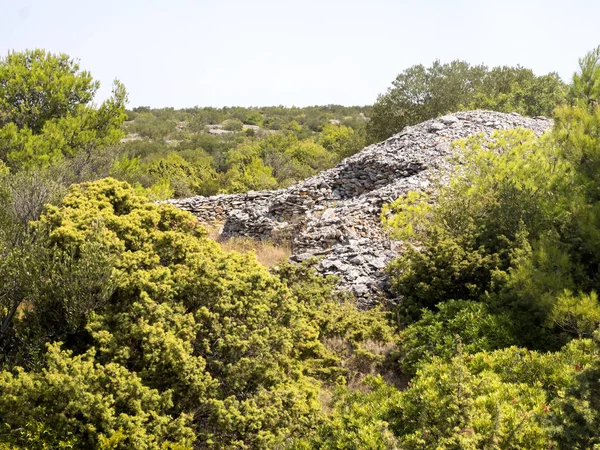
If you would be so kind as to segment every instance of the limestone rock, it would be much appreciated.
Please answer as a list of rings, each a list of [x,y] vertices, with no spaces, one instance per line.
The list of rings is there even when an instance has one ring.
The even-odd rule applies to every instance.
[[[380,223],[381,206],[411,191],[430,192],[434,185],[432,179],[447,180],[448,159],[452,152],[451,142],[479,132],[489,137],[494,131],[521,127],[531,129],[539,136],[553,124],[544,117],[526,118],[514,113],[508,114],[486,111],[471,111],[452,114],[406,128],[385,141],[369,146],[330,169],[286,189],[207,197],[197,197],[168,201],[178,207],[191,212],[202,222],[208,223],[224,219],[223,236],[247,236],[260,239],[284,240],[289,239],[292,243],[293,261],[303,261],[313,256],[321,258],[316,269],[324,275],[337,275],[340,279],[340,287],[355,293],[360,306],[367,308],[376,304],[378,296],[385,295],[389,286],[389,280],[384,271],[385,265],[398,254],[399,243],[392,241],[383,230]]]

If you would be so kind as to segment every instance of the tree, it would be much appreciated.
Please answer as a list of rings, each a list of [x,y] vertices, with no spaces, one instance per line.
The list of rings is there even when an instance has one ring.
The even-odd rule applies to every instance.
[[[353,129],[353,128],[342,125],[325,124],[319,137],[318,142],[329,151],[335,153],[339,161],[354,154],[361,150],[366,145],[364,133],[361,134]]]
[[[0,158],[12,167],[27,168],[50,165],[65,157],[71,157],[81,152],[116,144],[122,136],[121,127],[125,119],[124,107],[127,97],[125,89],[118,81],[114,82],[113,95],[96,109],[91,103],[100,84],[87,72],[80,70],[79,65],[65,54],[56,55],[42,50],[28,50],[22,53],[12,52],[0,61]]]
[[[574,99],[582,102],[584,106],[589,107],[597,106],[600,98],[600,45],[593,50],[587,53],[584,57],[579,59],[580,70],[573,75],[573,83],[571,89],[571,95]]]
[[[565,100],[566,90],[565,84],[555,72],[541,76],[536,76],[532,70],[520,67],[512,67],[504,66],[491,69],[483,77],[482,84],[472,101],[466,106],[470,109],[487,109],[506,112],[516,112],[529,116],[551,116],[555,107]]]
[[[593,291],[588,295],[581,293],[577,296],[566,290],[563,295],[559,296],[557,301],[553,308],[549,319],[553,321],[558,326],[565,331],[579,337],[592,337],[593,332],[597,329],[600,324],[600,307],[598,304],[597,294]]]
[[[379,96],[373,108],[373,113],[368,126],[369,137],[374,140],[380,140],[385,139],[400,131],[406,126],[418,123],[448,112],[456,111],[463,105],[469,104],[481,82],[486,69],[484,66],[471,66],[465,62],[456,60],[448,64],[441,64],[438,59],[429,69],[421,65],[411,66],[396,77],[386,94]]]
[[[260,158],[256,157],[250,160],[246,165],[233,165],[224,176],[226,182],[225,189],[228,193],[233,193],[246,192],[250,190],[267,190],[277,188],[277,180],[273,175],[273,169],[269,166],[265,165]]]
[[[459,110],[484,108],[507,112],[515,111],[526,115],[551,115],[554,107],[564,101],[565,85],[555,73],[538,77],[531,70],[520,67],[496,67],[491,70],[482,65],[472,66],[465,62],[457,60],[446,65],[436,61],[428,69],[421,65],[412,66],[397,76],[386,93],[379,96],[373,107],[373,114],[367,126],[369,140],[383,140],[401,131],[404,127]]]
[[[258,111],[251,111],[246,117],[245,123],[251,125],[261,126],[263,123],[263,119],[264,121],[262,114]]]
[[[385,219],[392,232],[413,244],[389,268],[396,290],[403,298],[402,307],[408,315],[418,315],[422,307],[433,308],[438,302],[455,299],[480,301],[503,287],[507,273],[521,252],[528,248],[528,242],[539,238],[547,230],[562,226],[567,218],[564,212],[569,206],[572,183],[568,163],[558,159],[559,150],[549,142],[549,137],[538,139],[528,130],[513,130],[494,134],[492,143],[477,135],[460,142],[462,150],[458,159],[462,165],[448,185],[439,189],[435,205],[429,205],[426,198],[410,195],[392,204],[392,210],[397,212]]]
[[[243,123],[241,120],[237,119],[230,119],[224,122],[224,129],[230,131],[242,131],[243,127]]]

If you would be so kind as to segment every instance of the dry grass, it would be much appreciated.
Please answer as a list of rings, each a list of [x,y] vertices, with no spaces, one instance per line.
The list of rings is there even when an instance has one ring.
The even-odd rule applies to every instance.
[[[223,223],[221,222],[212,222],[214,223],[206,224],[202,224],[205,229],[206,229],[208,233],[207,237],[215,241],[219,242],[222,229],[223,229]]]
[[[208,232],[208,237],[213,240],[219,243],[222,249],[227,252],[236,251],[241,253],[254,252],[259,263],[268,268],[272,267],[290,258],[291,254],[291,247],[284,245],[276,245],[271,242],[244,237],[235,237],[224,240],[221,236],[222,224],[216,223],[206,227]]]
[[[245,253],[252,251],[254,252],[258,261],[267,268],[272,267],[290,258],[291,254],[291,249],[286,246],[279,246],[267,241],[255,240],[255,239],[239,237],[234,237],[224,241],[217,241],[225,251],[235,251]]]

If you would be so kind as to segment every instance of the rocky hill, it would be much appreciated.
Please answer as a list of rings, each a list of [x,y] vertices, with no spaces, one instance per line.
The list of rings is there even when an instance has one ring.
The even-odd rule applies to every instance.
[[[196,197],[169,201],[180,208],[190,211],[203,223],[223,222],[222,235],[226,238],[232,236],[246,236],[259,239],[286,240],[292,243],[292,260],[299,261],[315,256],[321,258],[316,270],[325,275],[335,275],[341,278],[341,288],[353,291],[362,307],[369,307],[380,294],[386,294],[387,279],[383,271],[386,264],[398,252],[398,244],[387,237],[380,224],[381,207],[412,190],[427,191],[431,189],[434,175],[447,173],[452,142],[470,135],[482,133],[489,137],[494,131],[523,127],[541,134],[553,124],[546,118],[525,118],[516,113],[508,114],[486,111],[471,111],[448,115],[407,128],[383,142],[368,147],[332,168],[286,189],[207,197]]]

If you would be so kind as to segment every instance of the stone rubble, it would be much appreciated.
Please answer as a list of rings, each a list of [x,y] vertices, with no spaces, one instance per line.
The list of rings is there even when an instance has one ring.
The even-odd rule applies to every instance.
[[[297,262],[313,257],[321,258],[316,268],[322,275],[337,275],[340,279],[340,288],[354,293],[360,306],[366,308],[373,306],[381,296],[386,294],[389,281],[384,271],[385,264],[397,255],[401,244],[390,239],[382,228],[380,218],[382,205],[393,201],[411,191],[431,191],[434,186],[433,180],[449,172],[452,141],[472,135],[482,133],[488,137],[495,131],[522,127],[530,129],[540,136],[553,123],[544,117],[527,118],[515,113],[508,114],[486,111],[470,111],[448,115],[406,128],[383,142],[369,146],[330,169],[286,189],[238,194],[170,200],[175,206],[191,212],[203,223],[223,222],[222,237],[240,236],[290,242],[292,246],[292,260]]]

